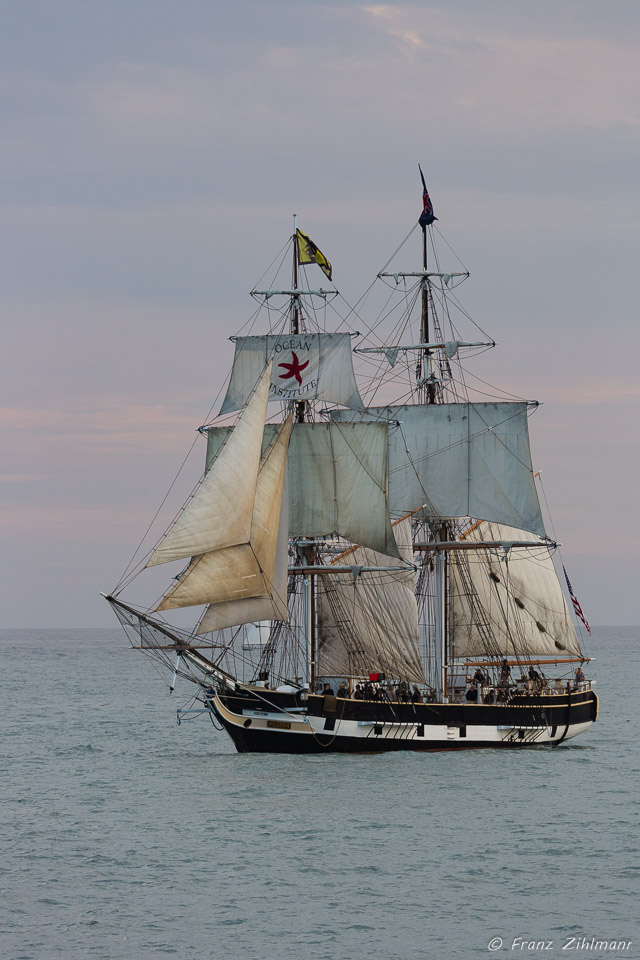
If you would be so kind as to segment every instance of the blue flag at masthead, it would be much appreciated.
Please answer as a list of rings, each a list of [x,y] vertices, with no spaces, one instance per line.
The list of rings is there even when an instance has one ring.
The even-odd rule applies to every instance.
[[[423,186],[423,210],[419,218],[419,222],[423,230],[429,225],[438,219],[434,214],[432,205],[422,171],[420,165],[419,166],[420,174]]]

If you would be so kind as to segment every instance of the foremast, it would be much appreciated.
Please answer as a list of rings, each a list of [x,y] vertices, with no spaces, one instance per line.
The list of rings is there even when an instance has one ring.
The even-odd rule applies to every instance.
[[[303,626],[306,650],[304,683],[312,693],[316,685],[317,663],[317,628],[316,605],[316,578],[305,571],[303,575]],[[297,216],[294,212],[292,247],[293,256],[292,277],[292,286],[293,294],[290,301],[290,329],[293,336],[300,333],[301,312],[298,291],[298,270],[300,255],[298,235],[296,224]],[[304,566],[313,566],[315,562],[315,553],[313,546],[301,540],[298,545],[297,554],[299,563]],[[294,401],[292,405],[294,413],[294,422],[304,423],[307,404],[303,401]]]
[[[296,224],[296,214],[293,214],[293,235],[292,239],[293,257],[292,280],[292,294],[290,302],[290,331],[294,336],[300,333],[300,299],[298,289],[298,271],[299,247]],[[305,401],[294,401],[292,405],[294,412],[294,421],[301,424],[305,419]]]

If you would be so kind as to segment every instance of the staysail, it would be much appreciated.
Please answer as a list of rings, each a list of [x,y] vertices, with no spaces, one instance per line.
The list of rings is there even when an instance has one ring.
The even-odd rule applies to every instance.
[[[221,415],[242,408],[266,363],[273,362],[268,400],[293,401],[305,401],[319,398],[359,410],[364,409],[354,376],[350,340],[350,334],[301,333],[297,334],[236,337],[234,360],[228,389],[220,411]]]
[[[271,363],[256,377],[255,388],[237,422],[193,496],[158,545],[147,563],[147,567],[179,559],[187,558],[247,541],[250,533],[271,373]]]
[[[450,596],[450,654],[452,658],[489,655],[510,657],[533,656],[556,657],[581,656],[580,646],[548,547],[543,543],[533,548],[511,548],[502,560],[494,551],[451,551],[449,570]],[[537,541],[536,537],[526,531],[499,524],[482,522],[471,529],[464,539],[476,541]]]
[[[390,522],[387,489],[388,461],[387,422],[374,423],[297,423],[293,426],[288,458],[288,520],[290,537],[311,537],[337,534],[354,543],[369,547],[388,556],[399,556]],[[208,431],[207,464],[215,463],[217,455],[231,428],[211,427]],[[266,424],[264,432],[264,443],[269,444],[277,426]]]
[[[164,597],[157,610],[164,610],[207,603],[213,604],[269,596],[273,587],[281,507],[286,468],[286,460],[292,420],[291,415],[280,427],[259,468],[250,520],[249,532],[244,542],[206,552],[194,557],[190,565]]]
[[[235,599],[209,604],[196,630],[198,636],[212,631],[254,622],[269,620],[286,620],[288,616],[287,601],[288,533],[287,486],[285,473],[281,502],[276,551],[275,564],[272,581],[268,584],[269,590],[264,596],[245,599]]]
[[[386,673],[389,678],[424,683],[425,679],[420,649],[417,606],[414,589],[415,571],[406,565],[413,562],[411,520],[409,516],[393,525],[400,558],[397,571],[362,571],[357,577],[348,572],[318,577],[318,673],[325,676],[363,676],[372,671]],[[390,566],[389,556],[358,546],[334,560],[337,565],[370,566]]]
[[[402,405],[368,408],[363,416],[348,410],[334,410],[331,415],[334,421],[372,420],[389,424],[389,505],[392,516],[403,515],[424,506],[423,515],[437,517],[471,517],[502,523],[543,536],[545,532],[532,471],[527,422],[527,404],[523,402],[473,403]]]

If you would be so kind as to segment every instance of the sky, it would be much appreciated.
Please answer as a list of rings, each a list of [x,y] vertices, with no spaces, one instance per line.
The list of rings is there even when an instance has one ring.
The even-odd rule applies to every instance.
[[[442,234],[472,272],[459,294],[471,314],[500,345],[477,360],[477,376],[543,404],[530,423],[534,467],[542,472],[553,523],[573,585],[592,624],[638,624],[639,545],[637,320],[640,207],[636,180],[640,142],[640,11],[637,0],[538,2],[487,0],[376,4],[298,0],[180,0],[3,0],[0,63],[2,251],[1,429],[2,621],[3,627],[111,627],[113,615],[99,593],[114,587],[167,491],[230,367],[233,336],[254,310],[249,291],[289,237],[293,215],[334,263],[334,281],[348,301],[355,302],[414,223],[421,209],[417,163],[422,162]],[[202,471],[198,445],[169,500],[177,506]]]

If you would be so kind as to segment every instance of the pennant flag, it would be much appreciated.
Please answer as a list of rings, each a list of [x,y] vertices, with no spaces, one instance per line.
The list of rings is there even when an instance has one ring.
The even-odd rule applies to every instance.
[[[332,280],[332,265],[309,237],[297,228],[296,232],[298,248],[298,263],[302,265],[314,263],[318,264],[329,280]]]
[[[420,174],[423,186],[423,210],[421,216],[420,214],[419,222],[423,230],[429,225],[438,219],[434,214],[432,205],[420,165],[419,166]]]
[[[590,627],[583,613],[580,603],[574,593],[566,571],[563,564],[563,570],[569,593],[574,609],[576,615],[583,623],[590,636],[591,634]]]

